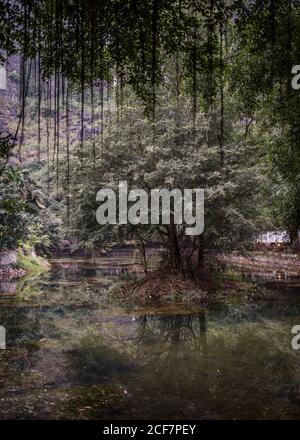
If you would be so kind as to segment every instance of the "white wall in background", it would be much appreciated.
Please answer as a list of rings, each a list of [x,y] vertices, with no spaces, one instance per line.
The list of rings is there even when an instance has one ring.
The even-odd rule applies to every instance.
[[[289,237],[286,231],[271,231],[259,235],[257,239],[257,243],[258,242],[269,244],[276,243],[285,243],[289,242]]]

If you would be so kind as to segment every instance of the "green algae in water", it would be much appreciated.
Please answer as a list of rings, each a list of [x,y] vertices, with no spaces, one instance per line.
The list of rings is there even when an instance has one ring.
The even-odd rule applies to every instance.
[[[247,285],[243,286],[251,301],[237,300],[200,308],[176,303],[160,306],[119,305],[104,294],[106,286],[102,278],[95,282],[95,274],[81,270],[77,262],[76,272],[59,269],[34,280],[31,286],[29,281],[21,289],[32,289],[29,299],[4,300],[0,307],[0,320],[7,330],[7,350],[0,352],[0,419],[120,418],[195,419],[269,418],[292,419],[300,418],[300,352],[291,350],[291,327],[300,323],[300,298],[286,290],[279,301],[266,301],[267,293],[259,300]]]

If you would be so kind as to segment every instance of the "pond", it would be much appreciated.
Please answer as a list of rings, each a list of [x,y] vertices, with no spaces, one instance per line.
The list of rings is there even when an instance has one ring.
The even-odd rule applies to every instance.
[[[300,417],[300,352],[291,348],[292,327],[300,323],[299,281],[293,280],[294,285],[284,286],[284,299],[270,301],[254,300],[247,302],[235,300],[203,307],[173,305],[151,306],[122,305],[107,295],[108,286],[126,269],[126,256],[119,261],[106,259],[105,264],[87,260],[63,260],[53,265],[51,272],[32,279],[20,279],[15,288],[15,293],[0,294],[0,322],[7,330],[7,349],[0,351],[0,419],[7,419],[190,419],[296,419]],[[270,289],[281,289],[276,282]]]

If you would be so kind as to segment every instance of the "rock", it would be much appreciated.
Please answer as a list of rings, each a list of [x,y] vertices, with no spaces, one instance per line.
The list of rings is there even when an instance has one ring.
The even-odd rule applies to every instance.
[[[4,251],[0,251],[0,268],[3,267],[14,264],[16,264],[17,259],[17,255],[16,250],[6,250]]]
[[[17,287],[17,283],[13,282],[4,282],[0,281],[0,295],[14,295],[16,292]]]
[[[7,282],[15,278],[17,278],[25,275],[26,272],[22,269],[18,269],[12,266],[7,266],[4,268],[0,268],[0,282],[4,281]]]

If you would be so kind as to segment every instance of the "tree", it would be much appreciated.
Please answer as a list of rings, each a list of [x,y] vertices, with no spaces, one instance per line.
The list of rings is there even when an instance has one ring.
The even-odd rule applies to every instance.
[[[11,249],[15,249],[21,244],[26,242],[38,249],[44,252],[50,247],[59,239],[60,235],[59,223],[52,213],[42,204],[44,196],[42,192],[30,178],[27,173],[20,169],[7,167],[0,177],[0,250]]]
[[[259,193],[261,181],[260,169],[255,160],[255,152],[238,140],[226,145],[226,153],[222,168],[220,164],[220,151],[218,143],[208,143],[217,137],[214,128],[201,112],[197,112],[196,125],[193,124],[188,98],[181,97],[179,106],[174,107],[169,95],[162,93],[159,100],[165,103],[157,109],[158,122],[151,125],[143,115],[142,108],[129,101],[123,109],[123,115],[104,137],[103,147],[101,160],[94,167],[88,148],[86,152],[84,171],[76,158],[70,167],[75,170],[72,178],[75,210],[71,221],[77,234],[84,244],[101,247],[126,240],[139,240],[151,232],[153,240],[159,240],[166,250],[168,264],[189,277],[201,274],[204,250],[208,248],[228,249],[233,246],[244,246],[251,241],[258,227],[259,211],[261,204]],[[205,188],[205,233],[200,237],[190,237],[185,234],[186,225],[177,226],[171,221],[170,225],[112,225],[98,226],[95,214],[97,209],[96,194],[99,189],[108,187],[118,193],[119,181],[127,181],[129,189],[136,188],[144,189],[150,194],[150,189],[159,188],[179,189],[183,192],[185,188]]]
[[[269,211],[276,227],[283,228],[289,232],[291,243],[295,242],[300,227],[299,204],[300,182],[299,178],[300,160],[300,118],[299,93],[292,89],[292,66],[298,63],[300,41],[298,29],[300,24],[299,2],[277,0],[273,0],[269,2],[251,2],[244,7],[236,19],[236,24],[233,34],[233,45],[230,81],[230,92],[238,97],[239,110],[244,119],[250,121],[247,132],[252,131],[252,142],[256,142],[261,150],[272,189],[269,193],[272,203]]]
[[[7,135],[2,135],[0,132],[0,176],[2,175],[7,165],[10,156],[11,156],[14,145],[12,141],[11,136]]]

